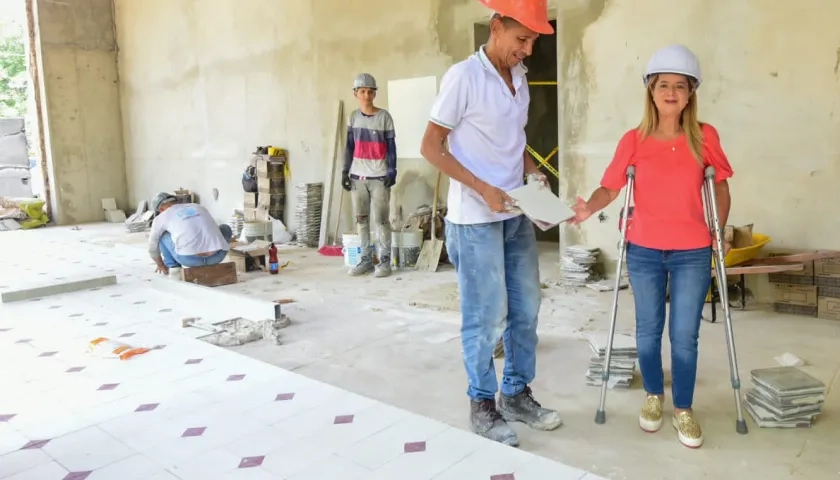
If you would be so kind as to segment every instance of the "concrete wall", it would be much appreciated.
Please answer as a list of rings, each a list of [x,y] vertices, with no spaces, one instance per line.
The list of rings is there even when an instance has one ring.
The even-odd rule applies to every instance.
[[[70,224],[104,220],[101,204],[101,198],[115,198],[120,208],[129,208],[128,201],[116,60],[116,53],[111,0],[75,0],[71,2],[52,0],[32,0],[36,17],[41,79],[40,89],[46,112],[45,143],[53,214],[57,223]]]
[[[179,186],[196,190],[218,218],[226,219],[241,200],[239,176],[254,146],[270,143],[289,148],[293,183],[324,180],[331,156],[337,99],[353,105],[350,83],[355,72],[370,71],[384,87],[388,79],[442,74],[449,65],[473,52],[473,23],[487,19],[487,12],[475,0],[369,0],[353,9],[350,2],[275,0],[144,0],[115,0],[130,198],[136,199]],[[642,93],[641,74],[648,57],[656,49],[673,41],[688,44],[700,57],[706,73],[700,94],[702,119],[717,126],[734,167],[732,223],[754,223],[757,231],[773,236],[775,246],[836,247],[840,226],[828,207],[840,201],[838,182],[840,166],[840,85],[838,63],[840,3],[829,0],[807,0],[802,4],[687,0],[678,7],[666,0],[557,0],[558,35],[560,168],[568,198],[587,195],[595,188],[621,134],[640,120]],[[607,223],[589,222],[581,230],[565,229],[567,241],[583,241],[614,253],[617,205],[609,207]],[[401,187],[411,181],[411,201],[429,200],[433,181],[431,170],[421,161],[401,160]],[[387,108],[387,90],[381,90],[379,104]],[[217,203],[208,194],[214,187],[221,192]]]

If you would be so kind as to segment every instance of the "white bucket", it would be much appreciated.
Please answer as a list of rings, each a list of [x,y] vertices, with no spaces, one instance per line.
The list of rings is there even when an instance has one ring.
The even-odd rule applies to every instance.
[[[345,265],[352,268],[358,265],[361,261],[363,256],[361,246],[361,236],[357,234],[345,233],[342,236],[343,253],[345,261]],[[371,258],[375,260],[375,246],[371,243],[370,250]]]
[[[420,230],[408,230],[400,233],[401,239],[399,246],[399,265],[402,267],[415,267],[420,254],[423,238],[423,232]]]

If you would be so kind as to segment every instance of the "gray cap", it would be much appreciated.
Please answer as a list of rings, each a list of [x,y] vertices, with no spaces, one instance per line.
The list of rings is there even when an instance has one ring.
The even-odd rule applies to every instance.
[[[355,90],[359,88],[369,88],[374,90],[378,89],[375,78],[371,75],[367,73],[361,73],[355,77],[354,81],[354,85],[353,89]]]
[[[175,196],[169,193],[161,192],[156,195],[152,200],[151,207],[155,214],[160,213],[160,207],[167,203],[174,202],[177,200]]]

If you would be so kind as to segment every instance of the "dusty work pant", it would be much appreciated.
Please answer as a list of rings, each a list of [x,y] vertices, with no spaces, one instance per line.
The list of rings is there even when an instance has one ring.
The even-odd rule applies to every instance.
[[[376,245],[377,255],[381,263],[386,263],[390,260],[391,246],[391,229],[389,221],[390,195],[390,189],[385,187],[383,179],[358,179],[352,178],[351,196],[356,219],[357,233],[360,237],[362,255],[364,259],[371,260],[371,229],[370,217],[372,212],[374,224],[376,228]]]
[[[222,262],[228,253],[226,250],[220,250],[209,256],[189,255],[179,255],[176,251],[174,243],[169,232],[166,232],[162,234],[159,244],[160,253],[164,263],[168,268],[185,267],[193,267],[209,265],[216,265]],[[230,242],[232,235],[232,230],[229,225],[223,224],[219,226],[222,235],[227,242]]]
[[[636,314],[636,336],[639,364],[646,393],[658,395],[664,394],[664,378],[662,364],[662,337],[666,318],[666,289],[670,280],[669,337],[671,349],[672,393],[674,408],[687,409],[692,407],[696,378],[698,355],[698,342],[702,311],[711,282],[712,252],[711,247],[689,250],[659,250],[628,244],[627,251],[627,265],[632,288]]]
[[[521,215],[504,221],[481,224],[461,225],[446,222],[446,247],[450,261],[456,267],[462,316],[461,337],[464,362],[469,383],[467,394],[472,400],[493,399],[499,388],[493,361],[494,348],[499,338],[503,338],[505,355],[501,392],[506,396],[516,396],[535,378],[538,315],[541,301],[538,252],[533,223]]]

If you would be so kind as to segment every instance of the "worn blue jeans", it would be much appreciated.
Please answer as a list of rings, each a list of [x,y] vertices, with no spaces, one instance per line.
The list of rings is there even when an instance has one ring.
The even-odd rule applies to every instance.
[[[464,362],[469,384],[467,394],[472,400],[494,399],[499,388],[493,361],[493,351],[499,338],[503,337],[505,356],[501,393],[506,396],[516,396],[534,379],[536,366],[537,322],[541,299],[538,252],[533,223],[523,215],[503,221],[482,224],[462,225],[446,222],[446,246],[449,257],[457,272],[462,317],[461,336]]]
[[[174,243],[169,232],[164,232],[161,237],[159,244],[160,253],[164,263],[168,268],[187,267],[193,267],[209,265],[216,265],[222,262],[227,255],[227,251],[221,250],[209,256],[189,255],[177,255]],[[219,228],[226,241],[230,242],[232,235],[232,230],[229,225],[223,224]]]
[[[698,342],[702,311],[711,281],[711,259],[712,251],[710,247],[690,250],[657,250],[629,244],[627,250],[627,265],[634,296],[636,315],[636,337],[640,369],[643,379],[643,386],[648,394],[664,395],[664,381],[661,350],[662,337],[665,323],[666,289],[670,279],[669,336],[671,347],[672,394],[675,409],[687,409],[692,407],[696,379],[698,352]]]

